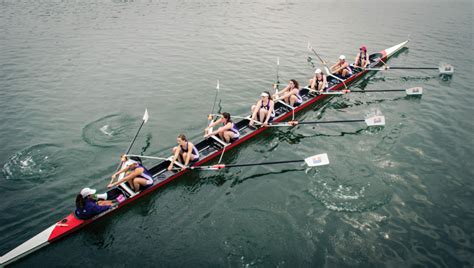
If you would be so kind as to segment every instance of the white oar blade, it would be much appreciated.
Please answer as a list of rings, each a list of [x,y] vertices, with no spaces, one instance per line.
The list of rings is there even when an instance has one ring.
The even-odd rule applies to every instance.
[[[440,74],[449,75],[453,75],[454,71],[454,67],[452,65],[445,63],[440,63],[439,68],[439,70]]]
[[[423,88],[421,87],[412,87],[414,88],[409,88],[405,90],[407,95],[422,95],[423,91]]]
[[[328,155],[325,153],[321,154],[320,154],[309,157],[305,159],[305,163],[310,167],[320,166],[324,165],[328,165],[329,163]]]
[[[307,46],[308,50],[312,50],[312,47],[309,41],[308,42]]]
[[[146,108],[143,118],[144,123],[148,123],[147,122],[149,118],[149,115],[147,111],[147,110]]]
[[[376,115],[378,116],[375,116],[365,119],[365,124],[366,122],[367,126],[384,126],[385,124],[385,117],[380,115]]]
[[[219,84],[219,80],[217,80],[217,85],[216,88],[218,92],[220,88]]]
[[[279,65],[280,64],[279,59],[279,57],[277,57],[277,65]]]

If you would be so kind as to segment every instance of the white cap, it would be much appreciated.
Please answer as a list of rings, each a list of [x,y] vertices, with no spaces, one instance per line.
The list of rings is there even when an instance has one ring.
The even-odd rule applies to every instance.
[[[339,59],[341,60],[345,60],[345,56],[344,55],[340,55]]]
[[[269,96],[266,92],[262,92],[261,95],[261,97],[269,97]]]
[[[138,162],[131,159],[130,159],[125,162],[125,166],[131,166],[133,164],[137,164]]]
[[[316,68],[315,74],[319,74],[322,73],[322,70],[318,68],[317,70]]]
[[[89,188],[86,188],[82,189],[80,193],[84,198],[90,195],[92,195],[96,193],[96,190],[94,189]]]

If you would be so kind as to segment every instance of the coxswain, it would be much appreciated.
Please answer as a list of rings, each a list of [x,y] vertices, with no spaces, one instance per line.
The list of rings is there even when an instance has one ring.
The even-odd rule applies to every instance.
[[[184,134],[180,134],[177,138],[177,142],[178,146],[174,147],[172,151],[174,155],[168,168],[168,171],[172,169],[175,162],[178,161],[184,165],[186,168],[190,163],[195,162],[199,161],[199,152],[198,150],[192,142],[189,142]]]
[[[115,173],[111,176],[112,180],[107,187],[110,188],[114,186],[119,185],[124,182],[129,182],[130,186],[135,192],[142,191],[148,188],[153,185],[153,179],[151,175],[147,169],[138,161],[133,160],[126,157],[122,155],[122,162],[126,162],[125,167]],[[115,182],[112,181],[120,174],[125,172],[125,176],[121,179]]]
[[[301,96],[299,94],[299,85],[297,81],[293,79],[291,79],[286,87],[281,91],[273,95],[274,99],[277,100],[282,100],[286,103],[293,107],[300,105],[303,101]]]
[[[367,49],[365,45],[364,45],[360,47],[360,51],[357,55],[355,59],[354,67],[366,68],[369,63],[369,57],[367,53]]]
[[[264,127],[268,126],[268,123],[272,121],[275,116],[274,103],[270,94],[268,91],[265,91],[261,93],[261,98],[256,104],[251,107],[251,111],[252,115],[249,125],[252,126],[254,125],[254,121],[259,121]]]
[[[345,57],[344,55],[340,55],[338,62],[332,66],[330,68],[332,73],[344,79],[345,79],[351,76],[352,75],[352,71],[349,65],[350,64],[345,61]]]
[[[314,91],[316,91],[320,93],[325,89],[327,89],[328,85],[326,75],[322,73],[322,70],[317,68],[312,79],[310,79],[310,89]]]
[[[83,188],[76,198],[76,205],[75,216],[80,219],[86,220],[91,218],[94,216],[110,209],[113,204],[112,201],[106,200],[98,200],[101,199],[107,199],[107,193],[101,194],[96,194],[96,189],[87,188]]]
[[[238,139],[240,136],[239,130],[235,124],[231,119],[231,115],[229,113],[225,112],[220,116],[222,117],[208,125],[205,130],[205,134],[204,137],[208,137],[214,135],[219,135],[220,139],[226,141],[224,142],[230,143]],[[217,130],[210,132],[209,133],[210,128],[211,128],[219,124],[220,123],[224,124],[223,125],[223,126],[218,128]]]

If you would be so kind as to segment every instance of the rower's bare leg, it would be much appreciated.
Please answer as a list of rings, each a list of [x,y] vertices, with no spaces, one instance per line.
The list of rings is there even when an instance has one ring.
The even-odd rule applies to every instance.
[[[323,84],[325,83],[320,83],[318,86],[318,91],[321,92],[323,91],[325,85]]]
[[[345,68],[342,72],[342,75],[343,77],[347,77],[349,74],[348,70],[346,69]]]
[[[225,137],[224,133],[221,132],[218,134],[220,139],[223,140],[225,140]]]
[[[187,154],[189,153],[185,152],[182,154],[182,158],[183,162],[180,163],[184,164],[185,162],[186,157],[187,159]]]
[[[147,180],[143,178],[139,177],[135,177],[137,178],[133,179],[133,187],[135,192],[139,191],[141,185],[144,186],[147,184]]]
[[[224,141],[228,143],[230,143],[231,139],[234,137],[235,133],[232,131],[225,131],[224,134]]]
[[[295,102],[297,101],[297,97],[295,95],[291,95],[290,98],[290,104],[289,102],[290,106],[292,106],[293,107]]]
[[[266,109],[262,108],[261,108],[259,112],[259,120],[262,124],[264,122],[266,117],[267,111]]]

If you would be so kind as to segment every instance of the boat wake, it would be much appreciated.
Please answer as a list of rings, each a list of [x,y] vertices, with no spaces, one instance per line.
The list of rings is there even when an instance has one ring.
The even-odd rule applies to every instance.
[[[52,176],[58,172],[60,166],[58,161],[56,161],[61,148],[57,145],[51,144],[38,144],[25,149],[14,154],[4,165],[2,170],[7,180],[8,179],[14,179],[33,180]]]
[[[130,139],[130,136],[133,135],[134,124],[137,122],[130,116],[122,114],[113,114],[101,118],[88,124],[83,128],[82,137],[84,141],[91,145],[101,147],[107,147],[116,146],[117,144],[125,142]]]

